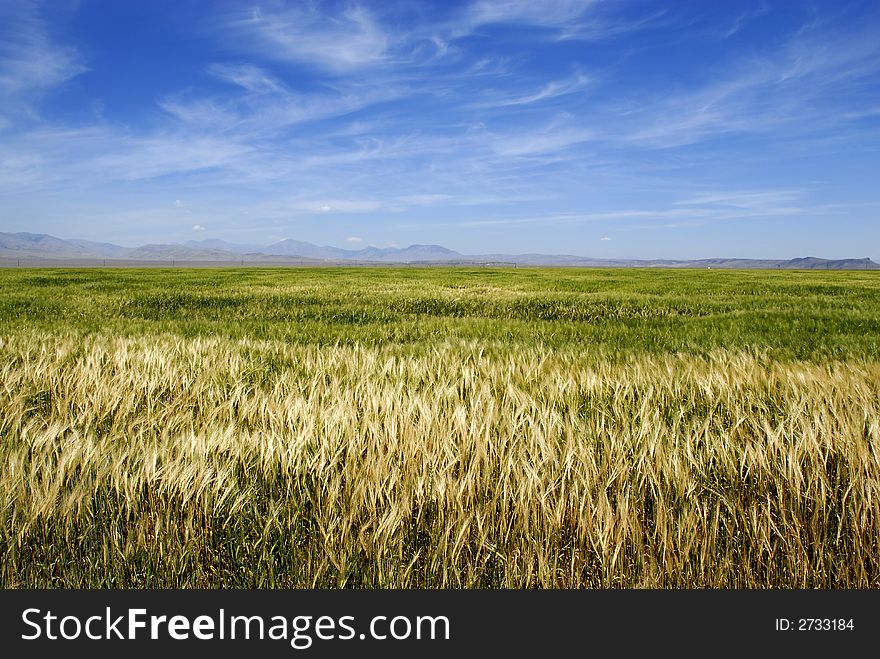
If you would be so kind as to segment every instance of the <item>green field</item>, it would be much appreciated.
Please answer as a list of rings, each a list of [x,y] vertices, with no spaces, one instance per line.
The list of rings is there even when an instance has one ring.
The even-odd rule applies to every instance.
[[[0,586],[18,587],[880,587],[880,277],[876,272],[391,268],[302,268],[278,270],[0,270]]]

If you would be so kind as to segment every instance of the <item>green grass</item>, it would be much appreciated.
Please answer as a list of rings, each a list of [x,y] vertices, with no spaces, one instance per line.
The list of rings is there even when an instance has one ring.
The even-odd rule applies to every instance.
[[[417,347],[443,340],[472,340],[516,346],[577,347],[600,357],[619,358],[635,354],[706,354],[714,349],[759,350],[774,358],[816,360],[880,355],[880,278],[873,272],[807,272],[671,270],[459,269],[300,269],[280,270],[0,270],[0,331],[13,332],[24,327],[86,334],[101,332],[127,336],[164,334],[274,340],[297,344],[358,345],[408,344]]]
[[[299,269],[281,270],[0,270],[0,586],[23,587],[880,587],[880,276],[872,272],[805,272],[519,269]]]

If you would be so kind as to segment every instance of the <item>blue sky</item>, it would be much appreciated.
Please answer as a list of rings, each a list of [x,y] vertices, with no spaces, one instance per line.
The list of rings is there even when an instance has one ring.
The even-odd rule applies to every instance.
[[[435,242],[462,252],[546,252],[602,257],[659,258],[822,256],[880,258],[880,6],[877,2],[488,0],[453,2],[132,2],[0,0],[0,230],[37,232],[131,245],[213,238],[263,244],[287,237],[351,248]]]

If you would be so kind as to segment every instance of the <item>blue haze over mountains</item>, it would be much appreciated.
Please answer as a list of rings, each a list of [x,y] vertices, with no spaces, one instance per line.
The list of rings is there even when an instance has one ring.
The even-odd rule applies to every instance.
[[[286,239],[267,245],[233,243],[218,239],[191,240],[184,243],[154,244],[130,247],[78,239],[61,239],[48,234],[20,233],[0,233],[0,261],[6,265],[32,262],[37,265],[49,265],[69,260],[104,262],[113,260],[151,264],[170,261],[264,264],[353,264],[357,263],[479,265],[493,264],[504,265],[611,267],[686,267],[818,269],[880,269],[880,265],[867,258],[829,259],[805,257],[786,260],[774,259],[711,258],[694,260],[641,260],[603,259],[561,254],[462,254],[439,245],[416,244],[405,247],[382,247],[370,246],[355,251],[290,239]]]

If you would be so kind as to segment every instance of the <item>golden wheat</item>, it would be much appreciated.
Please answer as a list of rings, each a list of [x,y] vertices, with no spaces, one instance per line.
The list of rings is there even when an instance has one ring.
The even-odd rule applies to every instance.
[[[820,364],[766,359],[762,354],[719,350],[704,356],[635,356],[624,362],[603,361],[574,347],[554,350],[452,340],[430,346],[308,346],[277,342],[160,336],[127,338],[32,331],[0,337],[1,582],[6,586],[195,586],[558,587],[880,587],[880,364],[865,359]]]

